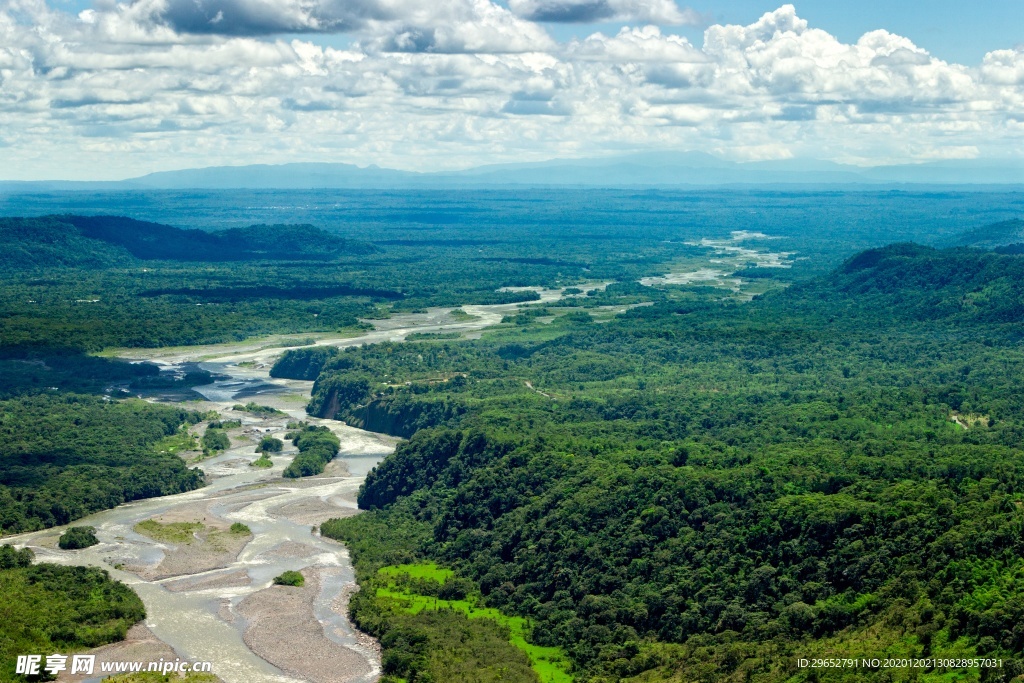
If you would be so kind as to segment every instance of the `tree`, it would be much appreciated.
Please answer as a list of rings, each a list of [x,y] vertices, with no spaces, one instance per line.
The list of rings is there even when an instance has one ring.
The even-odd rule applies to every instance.
[[[71,527],[62,534],[59,539],[58,544],[61,549],[68,550],[73,550],[86,548],[98,544],[99,540],[95,534],[95,528],[90,526],[82,526],[78,527]]]

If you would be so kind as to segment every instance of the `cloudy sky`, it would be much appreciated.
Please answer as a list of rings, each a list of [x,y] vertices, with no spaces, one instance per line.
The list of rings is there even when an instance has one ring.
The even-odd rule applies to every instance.
[[[0,179],[117,179],[159,170],[230,164],[332,161],[418,170],[652,150],[700,150],[738,161],[810,157],[865,165],[957,158],[1024,159],[1024,1],[992,0],[971,6],[961,0],[809,0],[795,6],[754,0],[720,0],[688,5],[669,0],[13,0],[0,0]]]

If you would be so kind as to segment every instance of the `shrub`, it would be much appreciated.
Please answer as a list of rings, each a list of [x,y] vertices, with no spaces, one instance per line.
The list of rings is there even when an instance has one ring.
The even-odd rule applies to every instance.
[[[259,458],[251,462],[250,466],[254,467],[263,468],[269,468],[273,467],[273,463],[267,453],[263,453]]]
[[[202,438],[202,445],[205,451],[210,452],[214,452],[224,450],[230,448],[230,440],[224,431],[210,427],[208,427]]]
[[[236,404],[232,406],[232,411],[245,412],[261,417],[266,417],[284,415],[283,411],[267,406],[260,405],[254,402],[250,402],[244,405]]]
[[[304,578],[302,574],[296,571],[288,570],[273,579],[274,584],[279,585],[302,587],[304,584]]]
[[[95,534],[95,528],[90,526],[81,526],[77,527],[71,527],[62,534],[59,539],[58,544],[61,549],[68,550],[73,550],[85,548],[98,544],[99,541]]]
[[[262,438],[257,448],[257,452],[269,452],[278,453],[283,450],[283,443],[281,440],[266,434]]]

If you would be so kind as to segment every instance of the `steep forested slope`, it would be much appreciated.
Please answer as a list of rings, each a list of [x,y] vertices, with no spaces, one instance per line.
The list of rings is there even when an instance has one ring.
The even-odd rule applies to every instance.
[[[325,525],[325,532],[351,541],[365,584],[381,586],[373,571],[383,563],[425,558],[441,561],[475,582],[487,604],[531,618],[534,643],[561,646],[572,656],[580,680],[611,680],[643,674],[638,680],[784,680],[796,673],[796,656],[997,656],[1012,661],[1024,648],[1024,595],[1019,587],[1024,555],[1024,406],[1017,387],[1024,365],[1019,310],[1024,274],[1019,257],[897,245],[860,254],[826,277],[744,305],[670,301],[632,310],[603,326],[565,315],[551,323],[502,330],[477,342],[412,344],[351,350],[328,362],[316,384],[344,391],[334,403],[342,416],[357,419],[373,406],[437,416],[435,426],[421,430],[369,475],[359,498],[369,515]],[[354,602],[357,615],[386,619],[391,602],[368,594]],[[855,673],[909,681],[912,669]],[[984,676],[1006,681],[1021,671],[1013,662]],[[374,537],[376,549],[354,541]]]
[[[883,321],[888,317],[916,320],[945,320],[961,325],[977,323],[1018,323],[1024,320],[1024,260],[972,249],[954,249],[941,251],[910,244],[902,244],[865,251],[851,259],[830,278],[829,285],[836,290],[844,305],[857,310],[858,320],[874,310],[874,320]],[[820,285],[809,285],[809,293]]]
[[[0,241],[5,247],[0,253],[0,272],[18,272],[49,267],[76,267],[99,268],[126,264],[132,260],[131,254],[123,248],[84,235],[66,221],[54,216],[36,218],[0,218]]]

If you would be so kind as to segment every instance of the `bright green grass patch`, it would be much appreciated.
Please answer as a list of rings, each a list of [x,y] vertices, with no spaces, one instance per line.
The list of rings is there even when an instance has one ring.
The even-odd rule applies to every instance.
[[[161,542],[180,543],[190,543],[194,538],[194,534],[206,528],[201,522],[179,522],[162,524],[154,520],[146,520],[135,525],[134,530],[138,533],[142,534]]]
[[[464,600],[450,600],[408,592],[390,583],[387,588],[381,587],[376,588],[376,597],[393,599],[400,604],[403,611],[413,614],[426,610],[452,610],[461,612],[471,619],[490,619],[509,628],[510,632],[509,642],[525,653],[542,683],[572,683],[573,677],[568,673],[569,663],[561,648],[540,646],[529,643],[527,639],[530,629],[529,621],[522,617],[506,615],[496,609],[477,606],[477,596],[470,596]],[[386,566],[377,571],[379,576],[388,577],[408,576],[413,579],[432,580],[442,584],[454,576],[453,571],[439,567],[433,563]]]
[[[459,321],[469,321],[479,319],[479,316],[473,315],[468,313],[460,307],[449,312],[449,315],[453,318]]]
[[[250,466],[260,468],[269,468],[273,467],[273,463],[267,453],[263,453],[259,458],[251,462],[250,461]]]
[[[422,579],[433,580],[441,584],[443,584],[454,575],[453,571],[448,569],[442,568],[434,563],[418,563],[416,564],[406,564],[394,566],[386,566],[379,569],[378,574],[385,576],[394,576],[405,575],[415,579]]]
[[[163,438],[156,442],[153,447],[157,453],[169,453],[176,454],[182,451],[188,451],[199,450],[199,443],[195,436],[189,432],[187,428],[183,428],[175,434]]]

